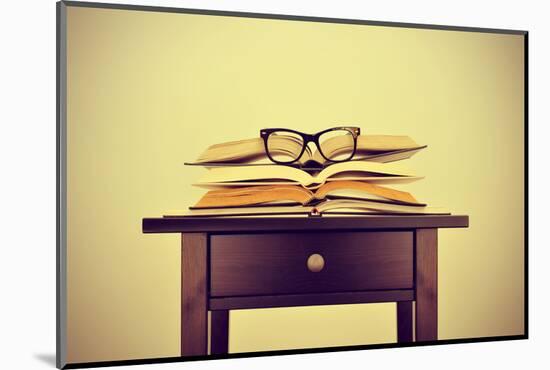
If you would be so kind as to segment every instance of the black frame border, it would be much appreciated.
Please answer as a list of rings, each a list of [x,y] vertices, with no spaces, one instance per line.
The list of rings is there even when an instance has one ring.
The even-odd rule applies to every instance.
[[[529,291],[528,287],[529,273],[528,266],[529,202],[528,121],[529,102],[528,97],[529,76],[528,39],[529,32],[525,30],[501,29],[394,22],[336,18],[214,10],[90,2],[61,0],[56,3],[56,45],[57,51],[56,74],[56,227],[56,366],[60,369],[71,369],[166,363],[233,358],[240,358],[350,351],[370,349],[412,347],[436,345],[490,342],[529,339]],[[250,352],[221,355],[211,355],[191,357],[175,357],[72,363],[66,363],[66,221],[66,91],[66,10],[67,6],[121,10],[176,13],[248,18],[362,25],[419,29],[520,35],[524,35],[524,334],[518,335],[441,340],[424,342],[378,344],[282,350]]]
[[[520,35],[528,33],[524,30],[502,29],[445,25],[438,25],[414,23],[394,22],[365,20],[342,18],[332,18],[313,16],[290,15],[231,11],[203,9],[185,8],[140,5],[74,1],[68,0],[60,1],[67,6],[110,9],[140,11],[191,14],[217,16],[253,18],[280,20],[349,24],[409,28],[456,31],[507,34],[515,34]]]

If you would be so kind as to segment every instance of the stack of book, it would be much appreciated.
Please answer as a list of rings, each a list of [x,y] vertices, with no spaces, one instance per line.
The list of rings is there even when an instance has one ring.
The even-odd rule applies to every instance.
[[[198,202],[185,211],[170,212],[166,217],[196,217],[294,215],[320,216],[324,214],[354,215],[359,214],[449,214],[441,208],[429,207],[407,192],[395,189],[394,185],[409,183],[421,179],[397,162],[407,159],[425,148],[406,136],[372,135],[359,135],[357,139],[356,153],[351,160],[335,163],[326,160],[317,152],[306,150],[299,160],[291,165],[276,164],[268,160],[262,138],[229,142],[210,146],[196,161],[185,165],[206,167],[207,171],[194,185],[208,190]],[[290,144],[284,150],[292,150]]]

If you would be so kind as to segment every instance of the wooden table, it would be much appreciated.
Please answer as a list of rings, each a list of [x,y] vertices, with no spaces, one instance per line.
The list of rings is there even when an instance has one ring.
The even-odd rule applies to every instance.
[[[143,218],[143,233],[182,233],[181,304],[181,356],[203,356],[207,354],[207,312],[211,310],[211,354],[228,354],[229,311],[235,309],[385,302],[396,302],[397,342],[437,341],[437,228],[468,227],[468,216],[447,215],[393,216],[324,217],[220,218]],[[415,302],[415,337],[413,340],[413,302]]]

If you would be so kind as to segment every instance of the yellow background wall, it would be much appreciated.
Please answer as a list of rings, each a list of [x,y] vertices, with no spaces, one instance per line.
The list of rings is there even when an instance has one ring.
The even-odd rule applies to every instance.
[[[524,236],[523,139],[523,36],[179,14],[68,7],[68,362],[79,362],[179,356],[180,252],[178,235],[142,235],[141,218],[159,216],[168,210],[184,208],[196,201],[203,191],[190,185],[205,170],[182,166],[212,143],[258,136],[260,127],[289,126],[309,133],[339,124],[360,125],[364,133],[405,134],[430,147],[406,163],[427,178],[402,188],[433,205],[449,207],[456,214],[470,214],[470,228],[439,231],[439,335],[441,339],[523,334],[523,242]],[[230,352],[392,342],[396,340],[395,304],[365,305],[232,311],[230,322]]]

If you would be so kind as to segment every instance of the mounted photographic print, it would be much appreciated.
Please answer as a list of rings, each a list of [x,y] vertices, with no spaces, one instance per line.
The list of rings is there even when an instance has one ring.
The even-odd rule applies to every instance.
[[[73,2],[58,2],[58,126],[57,367],[68,368],[424,345],[527,338],[527,245],[526,241],[527,157],[527,32],[250,13]]]

